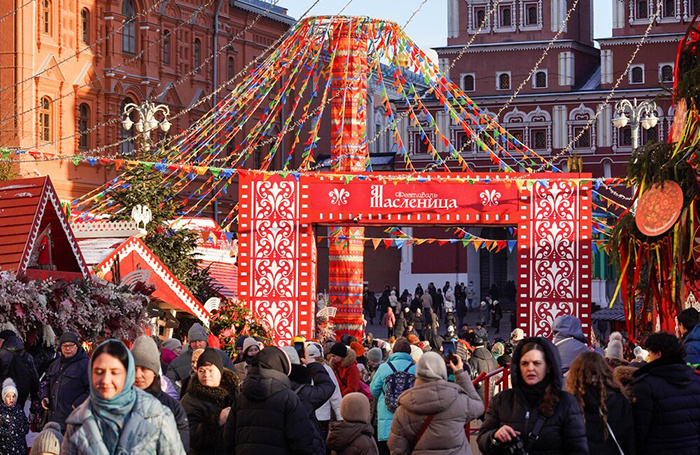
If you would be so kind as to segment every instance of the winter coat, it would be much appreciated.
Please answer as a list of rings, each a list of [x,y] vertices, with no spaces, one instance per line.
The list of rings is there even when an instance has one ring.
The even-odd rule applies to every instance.
[[[16,385],[18,391],[17,398],[17,403],[20,408],[24,409],[24,405],[27,399],[30,395],[33,400],[38,398],[39,378],[38,374],[36,370],[33,357],[25,349],[24,343],[18,336],[10,336],[3,344],[1,350],[8,354],[7,360],[10,360],[4,373],[0,375],[0,383],[8,377],[12,378]]]
[[[687,352],[686,358],[686,362],[688,363],[696,369],[700,366],[700,324],[696,324],[691,331],[688,332],[684,338],[684,345]]]
[[[193,352],[190,346],[187,346],[187,348],[182,350],[181,354],[173,360],[167,370],[166,375],[171,381],[182,397],[185,394],[181,393],[182,381],[192,373],[191,358]],[[221,355],[223,362],[223,367],[233,372],[234,366],[230,357],[223,351],[216,349],[217,352]]]
[[[558,350],[561,359],[562,373],[566,375],[574,359],[580,354],[589,350],[586,344],[587,340],[582,330],[581,321],[576,317],[569,315],[565,315],[557,318],[554,322],[552,328],[554,336],[552,340]]]
[[[423,331],[426,326],[426,319],[425,314],[421,313],[419,316],[418,314],[414,315],[413,322],[414,328],[419,334]]]
[[[392,311],[392,313],[387,312],[384,316],[382,320],[382,325],[388,328],[393,328],[396,323],[396,318]]]
[[[634,418],[636,446],[638,455],[651,454],[697,455],[700,451],[700,377],[685,365],[664,361],[663,357],[640,367],[634,374],[632,406]]]
[[[315,411],[316,418],[319,422],[332,420],[331,409],[335,415],[336,420],[341,420],[340,408],[342,397],[337,379],[334,372],[331,367],[324,363],[322,364],[334,385],[334,390],[331,398]]]
[[[498,362],[495,359],[489,350],[484,346],[478,346],[473,352],[471,357],[468,362],[472,373],[476,378],[481,372],[488,373],[499,368]],[[476,387],[477,392],[483,403],[485,403],[485,389],[484,382],[480,381]],[[489,398],[493,397],[497,377],[495,375],[490,378]]]
[[[333,366],[333,369],[337,378],[342,396],[352,392],[359,392],[361,379],[360,372],[356,359],[357,357],[355,351],[351,349],[347,349],[347,356]]]
[[[185,451],[189,451],[190,442],[189,444],[190,435],[189,424],[186,413],[180,402],[172,397],[162,390],[159,378],[157,375],[150,387],[144,390],[157,399],[162,404],[168,408],[173,414],[182,443]]]
[[[89,397],[89,360],[83,348],[79,346],[76,354],[68,359],[62,356],[55,360],[50,366],[47,373],[49,401],[48,421],[58,422],[64,432],[66,427],[66,420],[70,413],[84,402]]]
[[[408,324],[406,317],[406,313],[403,311],[401,311],[396,314],[395,331],[396,337],[401,336],[406,329]]]
[[[468,422],[484,413],[484,405],[473,387],[468,373],[461,371],[455,374],[455,383],[442,380],[418,383],[399,397],[399,407],[395,414],[388,443],[391,452],[397,454],[412,453],[417,455],[424,454],[472,454],[464,429]],[[411,448],[421,427],[428,417],[434,414],[434,418],[426,428],[424,433],[411,452]]]
[[[635,455],[634,428],[634,423],[631,404],[620,392],[608,389],[606,403],[608,416],[607,421],[613,432],[625,455]],[[616,444],[611,436],[603,440],[605,426],[599,412],[599,398],[590,389],[584,396],[584,414],[589,453],[597,455],[620,455]]]
[[[373,436],[375,431],[370,423],[341,421],[331,423],[327,440],[327,448],[331,450],[333,455],[378,455],[378,448]]]
[[[433,302],[432,296],[428,293],[424,293],[421,298],[422,302],[423,309],[425,310],[429,308],[432,308]]]
[[[155,398],[146,392],[135,388],[136,399],[132,410],[121,431],[116,453],[169,455],[170,454],[184,455],[185,453],[172,412]],[[66,421],[67,428],[60,451],[64,455],[82,454],[89,455],[109,455],[108,450],[102,439],[101,431],[97,420],[93,413],[91,400],[89,398],[70,414]]]
[[[290,389],[291,383],[286,375],[278,371],[255,366],[251,368],[239,394],[235,412],[232,411],[226,425],[226,443],[227,453],[236,453],[236,455],[259,455],[314,454],[313,442],[314,428],[307,411],[298,396]]]
[[[547,418],[536,440],[528,451],[530,455],[585,455],[589,454],[586,436],[586,429],[579,404],[572,395],[562,390],[563,377],[555,372],[561,371],[559,355],[554,345],[546,339],[536,338],[526,338],[517,345],[513,354],[513,365],[519,365],[523,346],[534,339],[545,348],[545,358],[552,371],[545,380],[550,380],[559,398],[559,401],[552,416]],[[492,440],[495,433],[501,426],[507,425],[520,432],[520,437],[526,443],[540,415],[538,407],[529,405],[523,391],[525,384],[520,372],[520,368],[512,368],[511,373],[511,388],[496,395],[490,400],[484,421],[479,431],[478,441],[479,449],[485,455],[500,453],[500,450],[492,447]]]
[[[234,408],[238,391],[239,381],[237,376],[232,371],[224,369],[220,385],[216,387],[207,387],[201,384],[197,376],[192,376],[189,383],[187,392],[181,401],[182,406],[187,414],[190,431],[190,455],[203,454],[224,454],[223,439],[224,428],[219,423],[220,412],[227,407]]]
[[[415,374],[415,363],[409,354],[401,352],[397,353],[392,353],[387,360],[379,366],[370,384],[371,393],[377,399],[377,441],[387,441],[389,437],[391,427],[394,416],[393,412],[389,411],[386,405],[383,388],[386,378],[393,373],[391,367],[387,364],[391,363],[397,371],[403,371],[409,366],[408,373]]]
[[[29,430],[29,424],[26,416],[20,407],[17,402],[12,406],[7,406],[4,402],[0,402],[0,454],[5,455],[27,455],[27,449],[26,436]]]
[[[293,371],[289,378],[294,375],[296,379],[301,379],[301,382],[296,382],[292,379],[292,389],[297,395],[305,408],[314,427],[314,455],[325,455],[325,441],[314,412],[332,397],[335,386],[322,364],[315,362],[309,364],[305,367],[301,365],[292,365]],[[302,379],[295,375],[295,370],[307,376]]]

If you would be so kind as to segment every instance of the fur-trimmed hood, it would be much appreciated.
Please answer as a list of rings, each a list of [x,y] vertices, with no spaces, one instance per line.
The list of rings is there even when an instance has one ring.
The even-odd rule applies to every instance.
[[[196,374],[192,376],[186,393],[195,399],[211,403],[222,408],[231,406],[234,402],[239,389],[240,381],[237,375],[230,370],[224,369],[219,387],[207,387],[201,384]]]
[[[357,360],[357,356],[356,352],[352,349],[348,349],[346,357],[340,362],[340,366],[347,368],[351,365]]]

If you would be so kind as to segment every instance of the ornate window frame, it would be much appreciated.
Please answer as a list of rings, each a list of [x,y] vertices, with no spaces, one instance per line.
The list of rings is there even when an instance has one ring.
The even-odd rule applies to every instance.
[[[539,69],[533,74],[532,81],[532,88],[536,90],[541,89],[547,89],[549,80],[548,75],[548,70],[546,69]],[[539,73],[544,73],[545,77],[545,82],[544,86],[538,86],[537,83],[537,77]]]
[[[674,80],[673,75],[675,68],[675,63],[673,62],[660,62],[658,65],[658,82],[661,83],[673,83]],[[663,68],[667,66],[671,66],[671,78],[668,80],[664,80],[663,77]]]
[[[633,64],[635,65],[630,65],[630,69],[628,75],[628,83],[631,85],[641,85],[645,84],[646,80],[645,73],[645,65],[643,64]],[[639,83],[634,81],[634,77],[635,69],[641,69],[642,79]]]
[[[590,146],[582,148],[577,146],[574,142],[574,150],[586,153],[595,153],[596,149],[596,122],[593,120],[595,116],[595,112],[590,108],[581,103],[578,107],[570,111],[568,121],[567,119],[568,135],[568,143],[572,143],[577,133],[576,132],[579,128],[584,127],[592,120],[590,127],[588,127]]]
[[[524,31],[529,31],[542,30],[543,26],[543,9],[542,0],[521,0],[520,5],[519,30]],[[536,24],[527,24],[528,14],[528,10],[527,12],[529,6],[535,6],[537,9],[537,20]]]
[[[467,32],[470,34],[475,34],[481,24],[477,22],[476,14],[475,10],[483,9],[485,13],[485,24],[481,31],[482,35],[490,32],[492,27],[492,19],[489,13],[491,5],[491,0],[474,0],[468,3],[467,26]]]
[[[496,82],[495,86],[497,91],[507,91],[511,90],[512,84],[512,78],[511,71],[497,71],[496,74]],[[509,82],[508,87],[505,88],[501,87],[500,80],[501,76],[507,74],[509,78]]]
[[[518,23],[517,11],[516,4],[516,0],[501,0],[494,12],[494,24],[493,31],[496,33],[502,33],[515,32],[517,28],[516,24]],[[511,25],[507,26],[500,26],[502,11],[507,8],[509,8],[511,13]]]

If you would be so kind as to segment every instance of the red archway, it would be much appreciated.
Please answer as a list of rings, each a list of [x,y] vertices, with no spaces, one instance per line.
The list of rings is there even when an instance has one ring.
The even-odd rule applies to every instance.
[[[316,244],[312,227],[316,223],[338,225],[516,225],[518,229],[517,259],[518,263],[518,325],[529,334],[550,336],[550,322],[560,314],[573,314],[581,319],[586,332],[590,332],[591,292],[591,197],[590,176],[579,174],[473,174],[451,173],[412,174],[352,173],[290,173],[282,175],[253,171],[241,171],[239,187],[239,294],[255,312],[273,327],[276,340],[284,343],[297,334],[313,337],[316,288]],[[360,307],[345,310],[361,312]]]

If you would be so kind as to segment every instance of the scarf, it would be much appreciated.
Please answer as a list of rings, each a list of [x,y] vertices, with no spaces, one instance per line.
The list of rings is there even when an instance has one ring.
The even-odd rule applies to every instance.
[[[115,454],[118,445],[121,431],[128,418],[136,400],[136,393],[134,389],[135,372],[134,361],[131,353],[127,348],[128,358],[127,375],[123,390],[116,396],[110,399],[103,399],[90,379],[90,396],[92,412],[102,433],[102,438],[105,445],[110,454]],[[90,362],[90,372],[92,372],[94,357]],[[114,342],[118,340],[108,340],[103,343]]]
[[[520,389],[529,407],[538,407],[539,404],[543,396],[544,396],[545,390],[549,382],[546,377],[541,381],[534,385],[529,385],[523,381],[520,385]]]

